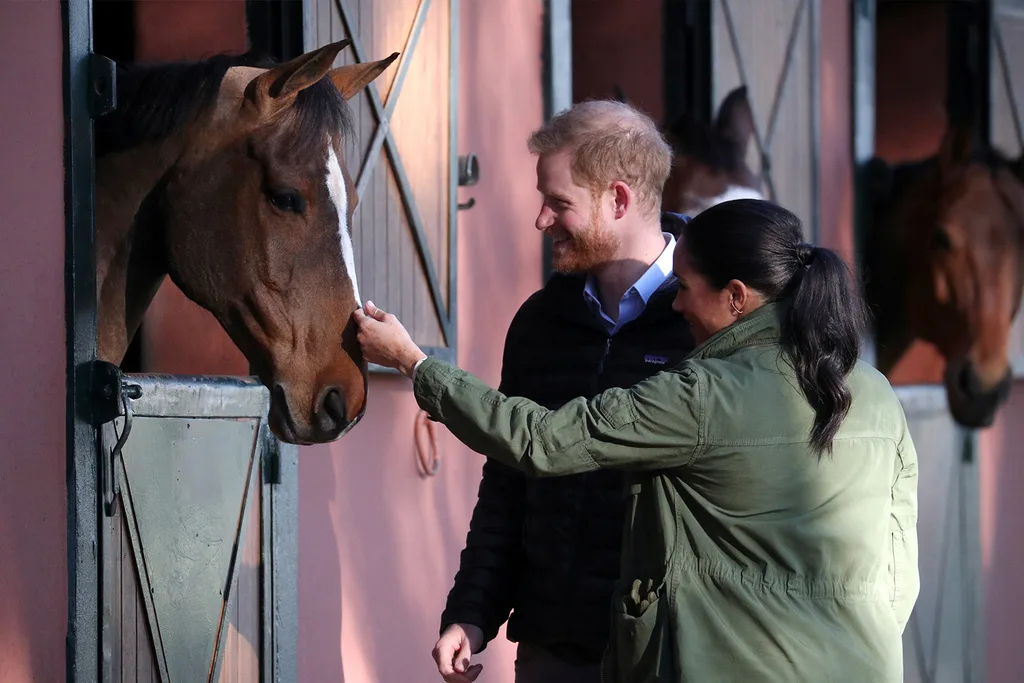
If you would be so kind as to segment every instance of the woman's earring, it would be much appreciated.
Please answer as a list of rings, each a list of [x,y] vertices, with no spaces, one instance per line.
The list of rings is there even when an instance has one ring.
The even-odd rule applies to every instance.
[[[738,316],[742,315],[742,310],[739,309],[736,305],[734,301],[730,301],[730,303],[731,309],[735,316],[740,317]]]

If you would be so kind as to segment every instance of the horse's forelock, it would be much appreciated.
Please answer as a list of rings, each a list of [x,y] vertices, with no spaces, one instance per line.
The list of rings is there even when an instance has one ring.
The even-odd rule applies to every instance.
[[[299,92],[292,107],[294,119],[289,136],[299,153],[305,155],[324,155],[327,150],[325,146],[328,138],[336,142],[351,140],[353,135],[354,127],[351,108],[329,79],[326,78]]]

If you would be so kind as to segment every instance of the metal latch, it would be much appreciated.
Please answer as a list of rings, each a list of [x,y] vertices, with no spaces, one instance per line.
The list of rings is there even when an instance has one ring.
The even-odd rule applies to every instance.
[[[96,390],[92,408],[92,419],[94,426],[98,427],[114,421],[117,417],[124,416],[124,425],[121,433],[117,435],[116,426],[112,427],[117,439],[108,454],[105,446],[99,450],[102,493],[105,516],[113,516],[119,491],[116,474],[116,464],[131,430],[133,414],[132,401],[142,397],[142,390],[139,385],[131,383],[117,365],[98,360],[94,364],[94,386]]]
[[[475,154],[471,153],[464,155],[460,155],[458,159],[458,186],[465,187],[476,185],[479,180],[479,176],[480,172],[478,159]],[[475,198],[470,198],[468,202],[457,204],[458,210],[466,210],[472,208],[475,204]]]

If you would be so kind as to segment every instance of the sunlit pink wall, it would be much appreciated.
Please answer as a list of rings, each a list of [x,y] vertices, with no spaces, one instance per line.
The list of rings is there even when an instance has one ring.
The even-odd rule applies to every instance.
[[[63,157],[62,28],[59,2],[16,2],[0,1],[0,156],[0,230],[5,248],[0,249],[0,534],[0,680],[4,683],[39,683],[65,680],[64,658],[67,617],[67,563],[64,402],[65,388]]]
[[[476,494],[483,458],[458,445],[442,428],[438,430],[442,463],[436,477],[423,479],[417,473],[412,435],[417,412],[409,383],[402,378],[373,376],[367,416],[346,438],[334,445],[304,448],[300,454],[299,623],[299,680],[361,683],[439,680],[429,653],[437,637],[438,620],[458,563]],[[477,206],[459,215],[458,301],[459,364],[493,383],[498,382],[504,333],[519,304],[541,285],[541,238],[532,226],[537,203],[533,160],[524,146],[527,135],[541,123],[541,0],[461,2],[459,125],[460,151],[477,153],[481,164],[480,184],[461,190],[463,201],[474,196]],[[493,683],[512,682],[513,649],[501,633],[480,659],[486,667],[481,679]]]

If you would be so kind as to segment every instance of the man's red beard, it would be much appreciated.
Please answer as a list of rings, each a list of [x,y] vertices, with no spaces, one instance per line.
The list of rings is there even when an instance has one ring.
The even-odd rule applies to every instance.
[[[601,225],[599,214],[596,209],[591,217],[590,223],[585,230],[553,245],[552,267],[558,273],[577,273],[588,272],[610,261],[619,249],[619,239],[612,231]]]

